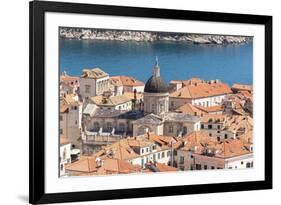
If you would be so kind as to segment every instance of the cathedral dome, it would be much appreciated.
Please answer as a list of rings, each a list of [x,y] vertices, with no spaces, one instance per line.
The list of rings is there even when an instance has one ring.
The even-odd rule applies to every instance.
[[[156,57],[156,64],[153,70],[153,74],[148,80],[145,85],[144,92],[153,93],[166,93],[168,92],[168,88],[167,86],[160,76],[160,68],[158,64],[158,60]]]

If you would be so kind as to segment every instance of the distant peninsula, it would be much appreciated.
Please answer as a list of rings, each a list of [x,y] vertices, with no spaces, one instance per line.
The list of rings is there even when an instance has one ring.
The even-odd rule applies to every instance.
[[[102,29],[96,29],[74,28],[60,28],[59,33],[60,37],[66,39],[88,40],[92,39],[93,40],[101,40],[124,41],[148,42],[161,41],[175,41],[188,42],[196,44],[216,44],[220,45],[227,44],[239,44],[246,43],[252,41],[252,37],[246,36],[239,36],[219,35],[197,34],[178,33],[164,32],[135,31],[114,30]]]

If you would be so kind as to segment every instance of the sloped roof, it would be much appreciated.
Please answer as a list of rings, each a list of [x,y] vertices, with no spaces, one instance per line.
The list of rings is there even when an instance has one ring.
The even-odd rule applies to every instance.
[[[232,93],[232,92],[228,85],[224,83],[219,82],[211,83],[204,82],[202,83],[198,83],[187,85],[186,85],[182,88],[170,94],[170,97],[179,98],[195,99],[199,98],[203,98],[212,96],[216,96],[225,94],[229,94]]]
[[[82,172],[89,173],[95,172],[97,171],[96,164],[96,158],[94,157],[85,156],[81,156],[79,160],[70,164],[66,165],[66,170],[78,172]]]
[[[109,98],[105,98],[102,96],[95,96],[90,98],[92,102],[99,106],[115,106],[121,104],[126,103],[130,101],[131,101],[131,99],[125,95],[120,95],[122,96],[110,96]]]
[[[200,110],[206,113],[209,113],[222,111],[224,110],[224,106],[222,105],[218,105],[206,107],[201,106],[197,105],[195,105],[193,106]]]
[[[195,106],[190,103],[187,103],[177,108],[175,111],[178,112],[191,115],[196,115],[201,116],[205,114],[206,113],[207,113],[206,111],[199,109]]]
[[[97,108],[98,107],[94,104],[87,104],[86,108],[84,109],[83,114],[89,115],[92,116]]]
[[[141,167],[137,165],[133,165],[123,160],[110,158],[106,158],[104,161],[104,164],[99,168],[97,173],[100,174],[112,174],[116,173],[121,174],[126,174],[130,173],[139,172],[141,171]]]
[[[85,156],[81,156],[81,158],[77,161],[73,163],[66,165],[66,170],[75,173],[73,174],[79,176],[92,175],[96,175],[117,174],[126,174],[130,173],[139,172],[141,171],[141,167],[138,165],[133,165],[125,161],[118,159],[114,158],[104,157],[101,159],[96,158],[96,157]],[[99,164],[97,163],[97,159],[102,163]]]
[[[144,83],[130,76],[112,76],[111,78],[110,76],[110,81],[112,85],[119,86],[135,87],[140,86],[144,86]]]
[[[147,115],[146,115],[143,117],[134,121],[133,123],[140,124],[161,124],[163,122],[162,118],[157,115],[156,115],[152,113]]]
[[[110,75],[99,68],[94,68],[92,69],[83,69],[83,75],[82,73],[81,78],[91,78],[96,79],[106,77]]]
[[[164,121],[175,121],[190,122],[194,122],[194,123],[199,121],[201,119],[197,116],[191,115],[183,113],[169,112],[164,114]]]

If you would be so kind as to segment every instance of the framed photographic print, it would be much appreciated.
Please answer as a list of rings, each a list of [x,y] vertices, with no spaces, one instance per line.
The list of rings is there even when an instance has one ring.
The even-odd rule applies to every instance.
[[[272,188],[272,16],[267,16],[146,8],[34,1],[30,3],[30,200],[31,204],[116,199],[251,190],[266,189]]]

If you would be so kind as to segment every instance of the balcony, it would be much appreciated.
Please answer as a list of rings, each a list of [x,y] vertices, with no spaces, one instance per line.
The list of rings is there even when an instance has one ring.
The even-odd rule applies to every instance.
[[[82,133],[82,135],[83,143],[86,144],[100,145],[111,144],[115,142],[120,140],[121,139],[125,137],[124,133],[120,134],[119,133],[121,132],[117,132],[117,134],[114,130],[111,132],[106,132],[101,130],[98,132],[86,131]]]

